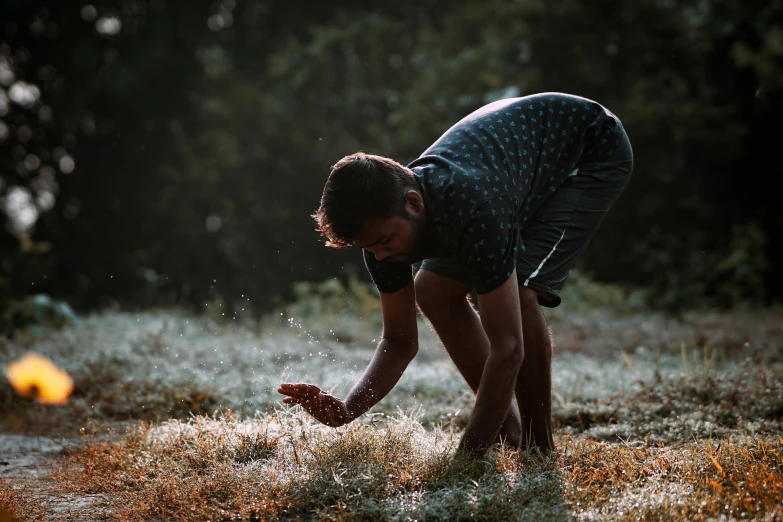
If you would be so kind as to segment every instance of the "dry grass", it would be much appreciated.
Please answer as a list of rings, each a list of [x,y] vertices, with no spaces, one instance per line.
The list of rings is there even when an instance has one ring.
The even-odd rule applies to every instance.
[[[159,426],[143,425],[118,443],[90,442],[69,456],[57,478],[68,490],[84,493],[108,493],[115,499],[117,516],[122,519],[227,520],[637,520],[779,519],[783,514],[783,438],[738,437],[653,444],[619,444],[561,437],[557,457],[545,457],[498,448],[481,462],[455,461],[452,456],[457,434],[424,429],[417,420],[402,415],[388,420],[381,426],[359,423],[335,430],[316,425],[300,414],[280,413],[243,421],[230,417],[169,422]]]
[[[522,511],[547,519],[566,508],[558,498],[558,474],[553,463],[537,457],[522,458],[507,451],[494,462],[453,461],[452,454],[457,438],[439,430],[427,431],[414,419],[399,415],[380,426],[358,423],[336,430],[314,424],[300,414],[279,412],[277,417],[260,417],[252,421],[240,421],[230,417],[171,422],[157,427],[143,426],[120,443],[89,443],[68,458],[67,468],[56,476],[69,489],[86,493],[110,493],[117,499],[118,517],[126,519],[147,519],[157,516],[178,520],[384,520],[409,515],[415,519],[457,519],[461,513],[473,513],[479,520],[503,520],[534,499],[540,506]]]
[[[31,348],[51,358],[73,376],[76,384],[71,402],[56,410],[19,399],[0,384],[0,419],[18,431],[84,427],[92,418],[95,425],[133,426],[122,438],[86,426],[83,445],[69,451],[57,465],[56,480],[68,494],[103,494],[113,505],[115,517],[132,520],[775,520],[783,518],[783,332],[779,310],[693,315],[678,320],[649,314],[623,317],[597,313],[551,317],[555,339],[567,338],[553,365],[558,452],[554,457],[496,449],[482,462],[465,462],[452,457],[459,435],[467,422],[474,398],[425,326],[421,327],[422,349],[392,394],[355,423],[337,430],[317,425],[298,409],[282,409],[275,388],[282,379],[311,381],[344,395],[371,356],[378,325],[350,319],[351,341],[330,339],[331,323],[322,317],[279,324],[223,325],[207,320],[170,314],[109,314],[85,318],[81,327],[5,346],[2,364]],[[0,489],[0,498],[14,509],[29,509],[22,492]],[[18,512],[23,520],[59,520],[51,514]]]
[[[579,504],[593,510],[600,518],[705,520],[719,517],[777,519],[783,514],[783,472],[780,454],[783,450],[783,440],[778,437],[766,439],[747,437],[717,441],[704,440],[678,444],[649,446],[615,445],[585,440],[565,445],[564,458],[570,493]]]
[[[80,493],[105,493],[114,497],[119,518],[146,519],[157,516],[177,520],[729,520],[741,519],[776,520],[783,516],[783,430],[779,390],[783,388],[783,372],[778,365],[762,369],[747,362],[732,369],[695,373],[643,384],[634,393],[616,393],[602,399],[575,401],[556,408],[559,452],[552,458],[498,447],[481,462],[454,461],[453,452],[466,416],[453,416],[437,426],[422,425],[423,416],[372,417],[337,430],[315,424],[300,410],[280,410],[243,420],[234,415],[140,426],[119,442],[108,443],[88,438],[84,447],[71,453],[57,477],[65,488]]]

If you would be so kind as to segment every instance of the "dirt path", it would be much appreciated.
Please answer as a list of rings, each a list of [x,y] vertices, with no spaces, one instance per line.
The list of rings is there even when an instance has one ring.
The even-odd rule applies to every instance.
[[[47,515],[45,520],[58,521],[66,520],[83,521],[92,521],[109,520],[106,495],[77,495],[63,493],[51,476],[56,460],[68,446],[79,445],[79,440],[17,434],[0,433],[0,482],[21,493],[23,498],[38,505]]]

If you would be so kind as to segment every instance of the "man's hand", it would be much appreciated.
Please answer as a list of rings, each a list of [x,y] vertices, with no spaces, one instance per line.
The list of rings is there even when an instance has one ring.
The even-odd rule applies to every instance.
[[[344,401],[339,398],[325,392],[315,385],[302,383],[292,384],[283,382],[277,392],[289,396],[283,399],[284,403],[301,405],[309,414],[322,423],[332,427],[341,426],[353,420]]]
[[[490,342],[490,352],[483,369],[474,408],[459,447],[471,455],[477,455],[486,450],[496,437],[511,407],[517,378],[524,357],[523,336],[519,292],[515,269],[510,278],[499,287],[485,294],[479,294],[478,304],[480,320]]]

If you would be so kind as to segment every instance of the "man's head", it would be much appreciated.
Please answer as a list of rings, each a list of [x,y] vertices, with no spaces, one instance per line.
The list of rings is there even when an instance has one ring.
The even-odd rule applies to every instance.
[[[388,158],[362,153],[355,153],[342,159],[334,165],[326,182],[319,210],[312,216],[317,222],[317,229],[326,239],[327,246],[338,248],[354,245],[365,248],[381,260],[404,263],[410,263],[416,260],[419,250],[418,246],[424,229],[425,209],[420,190],[411,170]]]

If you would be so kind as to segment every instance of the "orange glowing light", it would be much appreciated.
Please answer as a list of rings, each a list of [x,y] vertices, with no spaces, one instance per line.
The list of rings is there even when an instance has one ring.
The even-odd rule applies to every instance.
[[[65,404],[73,389],[73,380],[67,373],[57,368],[49,359],[34,353],[29,353],[19,360],[8,365],[6,374],[10,383],[19,394],[25,397],[34,397],[39,403],[60,405]]]

